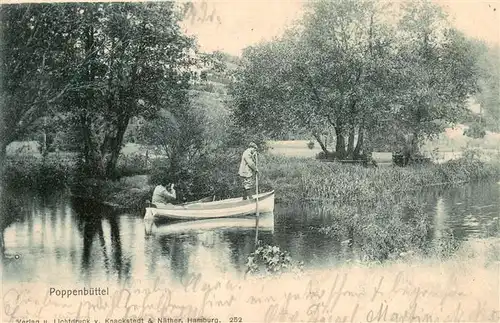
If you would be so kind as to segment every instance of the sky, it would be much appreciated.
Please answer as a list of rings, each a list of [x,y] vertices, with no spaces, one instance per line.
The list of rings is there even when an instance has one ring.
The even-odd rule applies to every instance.
[[[198,0],[196,17],[189,15],[188,19],[182,23],[186,33],[197,36],[201,51],[209,52],[216,50],[224,51],[234,55],[240,55],[242,50],[246,47],[263,41],[267,41],[281,34],[285,28],[295,20],[301,17],[304,2],[293,0],[236,0],[216,1]],[[493,1],[471,0],[466,1],[460,0],[433,0],[441,5],[450,16],[455,26],[469,36],[481,39],[491,43],[500,44],[500,23],[499,18],[500,0]]]

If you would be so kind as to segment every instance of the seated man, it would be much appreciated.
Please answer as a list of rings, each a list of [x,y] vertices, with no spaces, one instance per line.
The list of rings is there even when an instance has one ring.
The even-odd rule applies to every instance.
[[[156,186],[153,193],[152,202],[154,204],[158,207],[160,208],[172,204],[172,202],[176,200],[176,192],[174,188],[174,184],[171,184],[169,189],[161,185]]]

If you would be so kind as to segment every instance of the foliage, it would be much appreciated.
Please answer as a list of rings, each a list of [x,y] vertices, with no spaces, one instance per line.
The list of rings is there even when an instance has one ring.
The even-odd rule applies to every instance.
[[[179,17],[174,3],[105,3],[94,4],[75,3],[59,5],[47,4],[2,6],[2,25],[4,32],[1,57],[5,57],[3,79],[6,96],[3,133],[10,136],[1,136],[7,143],[19,137],[22,131],[26,130],[44,115],[54,116],[62,115],[70,120],[69,130],[78,134],[85,172],[94,176],[113,177],[125,131],[131,118],[138,115],[152,116],[160,108],[176,109],[185,101],[185,91],[188,87],[189,75],[187,69],[193,62],[187,51],[194,48],[193,40],[183,35],[178,25]]]
[[[141,175],[135,175],[137,176],[125,177],[115,181],[91,178],[82,178],[77,176],[72,182],[70,187],[72,196],[111,207],[117,210],[138,211],[143,212],[144,208],[151,199],[154,187],[148,184],[147,180],[147,176]]]
[[[2,97],[0,124],[0,164],[4,166],[5,148],[10,142],[24,137],[34,122],[56,108],[60,99],[70,88],[69,66],[66,60],[62,45],[62,40],[67,40],[71,36],[63,31],[62,23],[73,23],[66,6],[59,6],[31,4],[29,5],[1,5],[0,10],[1,21],[0,26],[0,56],[1,62],[0,69],[0,82]]]
[[[1,181],[11,187],[21,187],[42,188],[50,186],[55,187],[63,186],[70,183],[76,172],[77,160],[73,154],[50,154],[45,157],[40,156],[26,155],[10,156],[6,158],[5,169]]]
[[[478,71],[476,58],[477,52],[471,41],[456,30],[450,27],[444,18],[444,14],[434,5],[409,3],[399,24],[396,35],[399,44],[396,59],[398,67],[398,72],[394,74],[394,81],[398,84],[394,105],[395,113],[382,125],[386,130],[383,134],[402,142],[401,150],[410,150],[410,154],[417,153],[424,140],[432,138],[441,132],[450,123],[457,123],[467,111],[466,105],[468,97],[477,90]]]
[[[134,153],[125,155],[121,154],[118,160],[116,169],[117,177],[119,178],[123,177],[127,177],[137,175],[144,175],[149,174],[150,170],[150,164],[149,157],[140,152],[138,153]]]
[[[474,121],[469,127],[469,128],[464,131],[464,135],[475,139],[481,138],[485,138],[486,132],[485,127],[483,123],[479,121]]]
[[[399,14],[395,15],[390,7],[375,1],[355,1],[313,1],[298,25],[290,29],[280,38],[245,50],[235,82],[230,91],[234,98],[234,113],[240,126],[280,138],[289,132],[307,131],[315,137],[327,157],[331,154],[321,136],[332,131],[335,135],[335,153],[330,155],[340,159],[357,159],[370,152],[377,143],[372,140],[384,141],[394,149],[409,150],[411,154],[416,153],[423,140],[437,134],[450,122],[456,122],[465,109],[465,101],[476,88],[477,73],[474,48],[465,37],[449,26],[440,8],[422,1],[398,5]]]
[[[486,129],[497,132],[500,131],[500,96],[497,94],[500,93],[500,67],[498,63],[500,59],[500,47],[497,45],[493,46],[489,46],[485,43],[476,41],[480,71],[479,90],[475,97],[480,105],[480,113],[484,118]]]
[[[206,184],[205,177],[209,169],[208,155],[212,152],[206,141],[204,123],[205,116],[197,111],[191,110],[186,108],[171,112],[166,110],[162,110],[157,117],[143,124],[139,131],[140,142],[144,143],[152,147],[156,147],[155,152],[159,155],[164,157],[154,161],[151,179],[153,184],[159,184],[176,183],[178,188],[184,196],[192,196],[195,191],[205,191]]]
[[[302,269],[303,263],[295,263],[288,252],[282,250],[277,246],[266,245],[262,246],[259,245],[256,250],[249,255],[247,259],[247,273],[257,274],[255,273],[270,274],[278,274],[289,271]]]
[[[321,212],[329,215],[328,225],[313,226],[312,229],[323,235],[327,235],[336,241],[342,241],[347,242],[354,248],[361,251],[362,259],[366,261],[378,261],[399,258],[405,253],[417,250],[425,249],[430,227],[429,217],[422,202],[418,203],[414,195],[406,195],[401,197],[385,195],[378,200],[359,204],[350,203],[341,205],[326,202],[322,205]]]

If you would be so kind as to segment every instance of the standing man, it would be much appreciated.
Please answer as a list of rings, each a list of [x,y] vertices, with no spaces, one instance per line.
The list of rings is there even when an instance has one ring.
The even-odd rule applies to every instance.
[[[239,173],[240,179],[242,183],[243,193],[243,200],[245,200],[249,197],[252,198],[251,190],[254,185],[254,180],[256,175],[258,171],[256,163],[257,151],[257,145],[252,142],[248,146],[248,148],[243,152],[239,169]]]

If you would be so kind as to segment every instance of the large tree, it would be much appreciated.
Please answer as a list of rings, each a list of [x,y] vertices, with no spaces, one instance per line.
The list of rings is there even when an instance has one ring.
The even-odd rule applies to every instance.
[[[484,124],[488,130],[500,132],[500,50],[500,46],[496,45],[492,46],[483,42],[477,42],[476,45],[480,53],[479,58],[480,58],[481,76],[479,82],[479,91],[476,96],[477,101],[480,105],[481,110],[479,112],[482,124]]]
[[[380,131],[386,138],[390,138],[394,146],[403,150],[410,156],[420,153],[419,149],[424,140],[431,138],[440,133],[448,126],[460,122],[468,112],[467,101],[477,90],[479,71],[476,59],[478,52],[472,42],[449,24],[443,11],[436,5],[424,1],[404,3],[401,17],[397,25],[395,40],[393,81],[396,85],[391,102],[392,112],[386,122],[381,123]]]
[[[158,3],[126,3],[13,5],[2,7],[3,40],[2,45],[3,68],[2,79],[5,96],[2,135],[2,154],[6,144],[19,138],[19,133],[41,116],[55,112],[71,117],[72,129],[79,134],[84,169],[91,175],[109,177],[113,176],[127,126],[132,116],[153,114],[160,108],[174,109],[184,107],[189,78],[188,67],[193,63],[188,51],[194,48],[193,40],[183,35],[178,24],[181,18],[172,2]]]
[[[323,1],[312,4],[300,25],[286,33],[281,39],[247,50],[244,54],[243,65],[233,91],[235,99],[236,115],[242,124],[262,130],[269,130],[274,135],[283,135],[279,131],[290,132],[308,130],[316,139],[326,154],[328,148],[322,138],[321,133],[333,131],[336,139],[335,151],[339,158],[352,158],[360,153],[364,129],[380,115],[378,110],[384,75],[383,71],[386,67],[382,62],[387,55],[384,51],[384,45],[387,41],[388,33],[382,24],[383,10],[370,1],[341,1],[331,2]],[[368,114],[369,109],[375,112]],[[356,144],[355,137],[359,139]]]
[[[424,2],[409,4],[394,3],[390,5],[376,1],[365,0],[361,1],[342,0],[313,2],[308,8],[302,21],[283,36],[270,42],[247,49],[244,53],[240,71],[232,89],[235,115],[243,128],[267,132],[271,136],[282,135],[282,132],[310,131],[328,156],[329,151],[320,134],[333,131],[335,139],[335,156],[340,159],[360,157],[375,145],[375,135],[383,133],[378,139],[397,138],[391,145],[397,145],[417,147],[422,138],[439,132],[446,123],[455,121],[458,112],[463,110],[465,100],[475,87],[476,75],[473,52],[467,40],[447,24],[439,8]]]
[[[78,31],[81,44],[75,54],[77,60],[88,60],[85,68],[77,71],[80,75],[80,82],[88,85],[88,90],[68,98],[71,105],[78,108],[74,111],[75,121],[82,139],[82,150],[86,168],[90,169],[98,175],[113,176],[125,132],[131,118],[140,115],[151,115],[161,108],[176,109],[184,106],[189,77],[187,69],[192,62],[188,50],[192,48],[194,41],[182,34],[177,24],[180,17],[176,14],[172,3],[152,4],[134,4],[88,4],[79,9],[82,14],[82,23]]]

